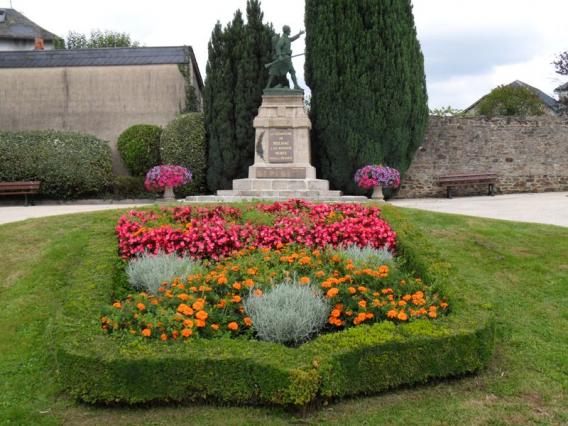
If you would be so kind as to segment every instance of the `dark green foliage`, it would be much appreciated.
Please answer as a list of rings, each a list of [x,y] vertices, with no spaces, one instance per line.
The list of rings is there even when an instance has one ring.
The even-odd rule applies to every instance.
[[[115,240],[112,232],[95,234],[83,248],[84,260],[74,270],[74,277],[66,289],[66,297],[57,325],[57,353],[62,383],[72,396],[93,403],[207,400],[235,403],[269,403],[279,405],[304,406],[317,399],[375,393],[404,384],[422,383],[434,378],[440,378],[473,372],[485,366],[492,354],[494,343],[494,324],[492,312],[471,301],[471,296],[458,287],[451,269],[422,234],[408,223],[406,217],[398,209],[386,208],[387,218],[398,232],[400,249],[407,258],[407,267],[415,269],[446,293],[454,294],[450,300],[452,314],[434,321],[419,321],[401,325],[385,322],[324,335],[298,348],[291,348],[267,342],[229,339],[196,339],[187,344],[176,342],[143,341],[138,338],[115,338],[105,335],[100,328],[100,309],[114,300],[112,292],[124,284],[117,270]]]
[[[262,92],[268,78],[268,72],[263,65],[271,61],[271,40],[274,33],[271,26],[263,23],[263,14],[258,0],[247,0],[247,21],[245,25],[241,11],[236,12],[233,21],[224,28],[218,22],[213,31],[209,45],[208,60],[206,70],[207,76],[204,92],[204,107],[208,144],[208,160],[207,183],[210,190],[225,189],[231,188],[232,179],[247,177],[249,167],[254,162],[254,130],[252,123],[261,103]]]
[[[206,161],[206,152],[205,131],[203,121],[203,115],[200,113],[189,113],[180,115],[166,126],[163,130],[160,141],[160,155],[162,164],[178,165],[183,166],[189,169],[193,176],[193,181],[189,184],[175,189],[176,195],[181,196],[202,193],[204,192]]]
[[[312,91],[311,110],[314,162],[323,178],[329,179],[333,186],[348,193],[359,192],[353,180],[354,172],[363,165],[380,163],[399,169],[403,174],[409,166],[415,152],[422,142],[428,119],[427,95],[422,52],[417,38],[410,0],[389,1],[379,0],[358,1],[340,0],[306,0],[306,59],[305,68],[306,82]]]
[[[68,132],[44,131],[31,131],[29,132],[0,132],[0,181],[21,181],[38,180],[42,182],[40,190],[41,195],[51,198],[60,199],[74,198],[82,196],[100,195],[110,188],[113,182],[111,156],[111,151],[108,143],[90,135]]]
[[[488,117],[501,116],[518,116],[522,117],[529,116],[536,116],[544,114],[544,105],[536,93],[525,87],[509,85],[505,86],[499,86],[491,91],[491,93],[483,98],[477,106],[477,110],[478,114]]]
[[[198,99],[196,92],[195,87],[193,86],[189,63],[191,62],[191,58],[187,58],[187,63],[178,65],[178,69],[184,78],[185,82],[185,105],[180,107],[180,113],[201,112],[201,106]]]
[[[145,176],[115,176],[113,186],[112,196],[116,199],[141,199],[156,198],[158,193],[152,192],[148,192],[144,185]]]
[[[153,167],[160,164],[160,138],[162,130],[159,126],[142,124],[132,126],[123,132],[118,138],[117,147],[123,161],[131,174],[135,176],[143,176]]]
[[[70,31],[65,41],[61,40],[56,43],[56,48],[76,49],[95,48],[129,47],[139,47],[139,42],[132,40],[129,34],[107,30],[104,31],[98,30],[92,30],[89,37],[82,33]]]

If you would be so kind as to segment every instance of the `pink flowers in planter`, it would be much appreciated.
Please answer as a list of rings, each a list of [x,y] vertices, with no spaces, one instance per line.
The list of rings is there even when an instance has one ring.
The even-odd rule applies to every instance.
[[[248,207],[275,215],[273,225],[258,224],[242,221],[242,211],[233,207],[223,206],[212,208],[193,208],[188,206],[162,209],[161,213],[133,211],[121,217],[116,227],[120,254],[125,259],[146,251],[154,253],[161,251],[168,253],[175,252],[188,255],[195,258],[218,259],[250,246],[278,249],[284,245],[292,243],[316,247],[347,245],[371,246],[377,248],[387,247],[395,249],[396,234],[384,220],[380,218],[380,210],[375,207],[366,207],[356,204],[313,204],[299,200],[292,200],[287,202]]]
[[[192,181],[192,174],[187,168],[175,165],[162,165],[158,166],[155,166],[146,173],[145,186],[149,191],[159,191],[168,187],[172,188],[184,185]]]
[[[356,171],[354,180],[359,187],[363,189],[370,189],[379,186],[386,188],[397,188],[400,184],[400,174],[398,170],[386,166],[378,165],[368,165],[362,168],[361,168]]]

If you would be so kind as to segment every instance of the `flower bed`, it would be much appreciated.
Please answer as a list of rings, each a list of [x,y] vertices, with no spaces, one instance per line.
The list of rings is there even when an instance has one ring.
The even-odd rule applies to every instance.
[[[208,263],[225,266],[210,275],[210,288],[223,286],[225,299],[235,297],[235,280],[243,284],[247,278],[260,283],[265,273],[274,272],[270,265],[285,265],[290,274],[296,272],[298,281],[305,277],[313,284],[331,284],[325,291],[340,287],[337,296],[350,301],[341,310],[341,321],[352,322],[351,326],[328,323],[328,332],[295,348],[253,339],[238,309],[231,309],[240,334],[235,335],[228,322],[219,338],[201,338],[200,330],[187,339],[183,335],[163,341],[155,320],[149,337],[140,334],[147,324],[136,324],[137,336],[131,336],[129,330],[114,329],[111,336],[101,330],[101,307],[106,305],[111,312],[120,312],[127,303],[134,312],[142,302],[146,313],[155,307],[149,295],[144,299],[128,298],[122,285],[121,270],[116,268],[116,249],[110,234],[97,236],[87,243],[85,261],[77,268],[90,270],[93,280],[73,282],[61,311],[57,327],[57,351],[63,385],[73,397],[92,403],[135,403],[156,401],[212,400],[234,403],[266,403],[302,407],[318,400],[361,394],[375,393],[403,384],[409,384],[476,371],[486,365],[493,348],[494,327],[493,316],[487,305],[473,302],[479,298],[458,287],[462,277],[457,277],[419,231],[409,225],[400,211],[385,206],[388,220],[397,232],[396,249],[404,267],[389,269],[387,277],[371,277],[379,284],[366,292],[360,291],[357,280],[367,279],[369,271],[356,275],[345,259],[334,264],[332,253],[313,245],[301,249],[298,245],[240,248],[241,257],[224,257],[215,262],[213,255],[222,256],[214,250]],[[147,227],[139,235],[150,231],[150,226],[180,228],[195,215],[210,217],[218,214],[196,210],[140,214],[144,219],[132,220],[129,226]],[[388,303],[405,301],[408,314],[423,283],[409,280],[401,285],[398,273],[421,277],[429,286],[424,293],[428,318],[388,319]],[[225,225],[244,225],[251,217],[255,218],[253,227],[272,226],[279,219],[268,210],[259,214],[245,210],[229,219],[231,208],[223,207]],[[185,305],[193,310],[198,294],[192,292],[188,282],[181,289],[179,280],[160,293],[164,303],[184,302],[176,299],[182,293],[196,297],[195,301],[187,300]],[[363,300],[373,306],[375,292],[381,305],[373,313],[379,321],[365,321],[353,327]],[[203,337],[213,337],[213,317],[208,317]],[[451,312],[444,314],[443,299],[435,295],[449,295]],[[429,305],[436,305],[437,318],[431,319]],[[355,282],[334,283],[349,274]],[[377,266],[371,275],[382,273]],[[286,208],[276,207],[283,216]],[[383,295],[382,288],[394,290]],[[110,306],[118,300],[121,308]],[[239,262],[239,271],[231,269]],[[164,294],[172,291],[171,299]],[[248,268],[258,268],[253,274]],[[348,308],[354,313],[347,317]],[[172,244],[171,251],[179,250]]]
[[[244,212],[231,207],[203,208],[181,207],[163,209],[160,213],[149,211],[133,211],[121,217],[116,228],[119,241],[120,255],[126,259],[145,252],[157,253],[161,251],[168,253],[175,252],[197,258],[217,260],[234,252],[251,246],[276,249],[285,244],[295,243],[311,247],[351,245],[395,248],[396,234],[385,221],[380,218],[380,210],[375,207],[366,207],[355,204],[325,204],[313,205],[299,199],[287,202],[253,207]],[[274,222],[270,225],[252,223],[243,219],[243,214],[252,210],[265,214]]]

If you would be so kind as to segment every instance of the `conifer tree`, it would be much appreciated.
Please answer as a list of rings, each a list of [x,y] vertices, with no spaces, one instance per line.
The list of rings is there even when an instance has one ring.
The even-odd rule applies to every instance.
[[[247,21],[245,25],[240,9],[236,12],[232,22],[224,28],[217,22],[210,41],[204,99],[205,120],[208,140],[208,163],[207,182],[210,190],[231,188],[232,180],[248,176],[248,167],[254,162],[254,142],[255,132],[252,124],[261,103],[263,89],[268,79],[268,73],[264,66],[271,58],[271,40],[274,33],[271,25],[263,24],[263,15],[259,0],[247,0]]]
[[[410,0],[306,0],[306,81],[312,92],[311,104],[312,138],[315,165],[323,178],[329,179],[334,187],[349,193],[359,192],[353,180],[355,170],[367,164],[384,164],[405,171],[409,166],[414,153],[422,142],[428,118],[427,97],[422,53],[417,38]]]

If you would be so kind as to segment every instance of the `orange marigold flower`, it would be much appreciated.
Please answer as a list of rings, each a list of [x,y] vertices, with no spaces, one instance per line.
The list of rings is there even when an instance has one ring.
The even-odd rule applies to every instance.
[[[345,313],[345,315],[350,317],[351,316],[353,315],[353,311],[351,310],[347,310]]]
[[[388,274],[389,270],[389,267],[386,265],[381,265],[378,269],[378,270],[380,274]]]
[[[111,305],[117,309],[121,309],[122,307],[122,306],[121,302],[118,301],[112,304],[114,305]]]
[[[311,258],[307,256],[305,256],[299,259],[300,266],[301,265],[309,265],[311,262]]]
[[[282,249],[284,247],[284,243],[283,245],[280,241],[278,244],[277,242],[276,248],[278,249]]]
[[[194,324],[195,323],[191,320],[187,319],[183,321],[183,325],[188,328],[192,328]]]
[[[187,305],[182,303],[178,306],[177,311],[178,312],[188,316],[193,315],[194,312],[192,308]]]
[[[249,288],[254,286],[254,281],[251,279],[246,279],[244,282],[245,286],[249,287]]]
[[[224,299],[220,301],[216,306],[216,307],[220,308],[224,308],[227,302]]]
[[[221,285],[229,283],[228,282],[228,280],[226,276],[225,275],[221,275],[217,280],[217,283]]]
[[[355,269],[355,267],[352,263],[348,263],[345,267],[346,270],[350,271],[354,269]]]
[[[368,303],[364,300],[360,300],[358,303],[358,305],[362,308],[366,308],[367,304]]]
[[[248,327],[252,326],[253,323],[251,318],[249,317],[245,317],[243,320],[244,324]]]
[[[168,338],[167,334],[163,333],[160,336],[160,340],[165,341],[168,339]]]
[[[407,294],[403,296],[402,299],[403,300],[408,302],[409,301],[412,299],[412,296]]]
[[[363,286],[359,286],[358,289],[358,291],[363,293],[367,291],[367,288]]]
[[[339,292],[340,291],[336,288],[330,288],[326,294],[326,297],[331,298],[335,297]]]
[[[374,299],[372,303],[373,305],[373,306],[377,307],[381,305],[381,304],[380,300],[376,299]]]
[[[211,324],[211,328],[216,331],[220,328],[219,324],[213,323],[215,324]]]
[[[338,255],[333,255],[331,259],[332,262],[337,263],[341,262],[341,257]]]
[[[248,268],[247,270],[247,274],[250,275],[256,275],[258,271],[258,269],[256,268]]]
[[[174,340],[178,338],[179,336],[179,332],[176,330],[175,329],[172,333],[172,337]]]
[[[208,317],[208,313],[206,311],[200,310],[195,315],[196,318],[200,320],[206,320]]]
[[[233,303],[240,303],[242,299],[241,296],[237,295],[234,295],[231,300],[232,300]]]
[[[228,325],[228,328],[233,331],[234,331],[238,330],[239,326],[238,327],[238,323],[234,322],[230,322]]]
[[[181,333],[183,337],[187,338],[191,336],[193,332],[191,329],[183,329]]]
[[[193,308],[194,309],[198,311],[203,309],[204,305],[205,305],[205,301],[202,299],[197,299],[196,302],[194,302],[192,306]]]
[[[338,309],[333,309],[331,312],[331,317],[337,318],[340,317],[341,313],[342,312]]]
[[[231,270],[234,272],[238,272],[240,268],[239,265],[235,265],[231,267]]]
[[[387,312],[387,317],[390,318],[396,318],[398,314],[398,312],[396,310],[392,309]]]
[[[321,271],[317,271],[315,274],[316,277],[319,278],[323,278],[321,277],[325,276],[325,272],[320,270]]]
[[[381,291],[384,295],[385,294],[393,293],[393,290],[390,288],[384,288],[386,289],[382,289]]]
[[[143,303],[139,303],[136,305],[137,307],[140,311],[144,311],[146,308],[144,304]]]
[[[431,318],[436,318],[437,316],[437,312],[433,310],[432,310],[428,312],[428,316]]]
[[[301,277],[299,281],[301,285],[302,284],[309,284],[311,281],[309,277],[305,276],[304,276],[302,277]]]
[[[442,302],[441,304],[440,302],[440,306],[443,310],[444,309],[448,307],[448,303]]]
[[[203,320],[196,320],[196,326],[199,328],[204,328],[206,326],[206,322]]]
[[[263,295],[263,291],[260,289],[256,289],[254,292],[255,296],[258,296],[259,297]]]
[[[408,319],[408,315],[403,311],[400,311],[398,315],[397,316],[398,319],[402,321],[406,321]]]
[[[372,319],[374,316],[374,314],[370,312],[368,312],[364,315],[366,315],[366,319]]]
[[[406,301],[402,300],[401,299],[398,303],[399,306],[405,306],[407,304]]]
[[[158,305],[159,303],[158,299],[154,298],[155,299],[152,299],[150,303],[153,305]]]
[[[147,328],[146,328],[142,330],[142,335],[145,337],[150,337],[152,333],[151,329]]]
[[[358,290],[353,287],[349,287],[348,290],[350,294],[355,294],[357,291]]]
[[[240,282],[235,282],[234,284],[233,282],[232,288],[236,290],[241,290],[242,286]]]

